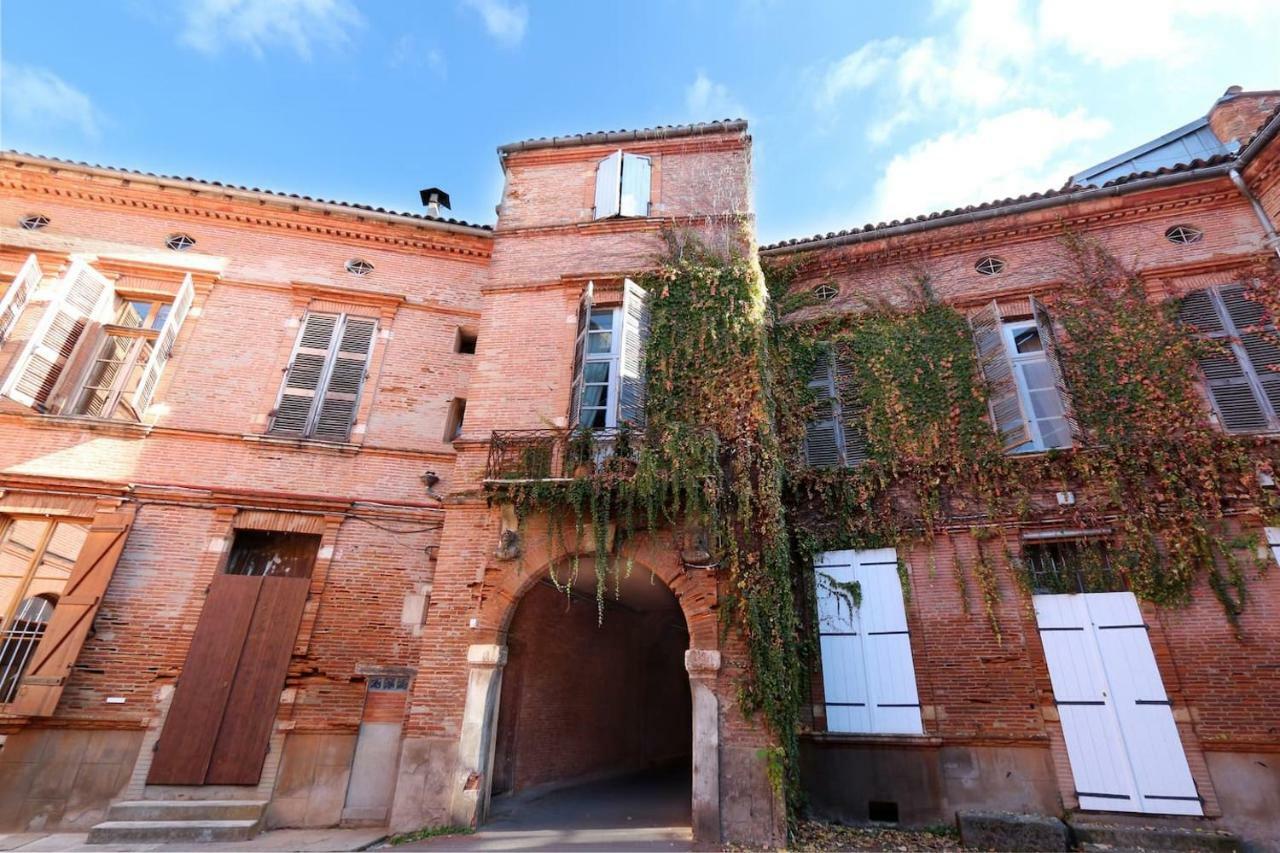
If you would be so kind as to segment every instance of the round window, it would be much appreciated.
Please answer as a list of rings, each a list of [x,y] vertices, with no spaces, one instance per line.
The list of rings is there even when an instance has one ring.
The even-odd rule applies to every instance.
[[[1003,259],[993,256],[986,256],[979,259],[975,265],[975,270],[981,275],[990,276],[1002,273],[1006,267],[1006,263]]]
[[[184,251],[194,246],[196,242],[194,238],[186,234],[180,233],[176,233],[169,236],[165,241],[165,245],[170,249],[176,251]]]
[[[363,276],[367,275],[373,271],[374,266],[369,262],[359,258],[348,260],[345,265],[346,271],[354,275]]]
[[[20,217],[19,222],[20,227],[26,230],[36,230],[41,229],[48,225],[50,220],[47,216],[36,214]]]
[[[832,284],[828,283],[822,283],[813,288],[812,292],[817,299],[823,301],[829,301],[835,298],[839,293],[838,288]]]
[[[1177,244],[1190,244],[1200,242],[1203,238],[1203,231],[1193,226],[1182,224],[1169,227],[1164,234],[1165,238],[1171,242]]]

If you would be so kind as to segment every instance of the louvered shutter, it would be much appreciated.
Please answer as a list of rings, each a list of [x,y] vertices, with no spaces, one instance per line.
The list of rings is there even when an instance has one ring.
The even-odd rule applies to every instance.
[[[620,150],[610,155],[599,163],[596,178],[595,208],[594,219],[600,219],[614,216],[619,213],[621,175],[622,165],[622,154]]]
[[[13,713],[26,716],[48,716],[52,715],[92,624],[124,548],[135,513],[134,507],[125,507],[115,511],[99,513],[94,519],[61,596],[58,600],[49,623],[31,659],[16,696],[9,709]]]
[[[624,283],[624,288],[620,364],[620,380],[618,421],[627,423],[634,429],[643,431],[645,424],[645,350],[649,334],[650,314],[646,291],[628,278]]]
[[[590,318],[593,306],[593,282],[588,282],[579,300],[571,389],[570,409],[567,422],[572,427],[579,423],[581,397],[583,385],[583,372],[588,342],[588,333]]]
[[[837,419],[835,390],[832,373],[832,353],[830,348],[825,346],[820,349],[811,371],[808,388],[812,390],[816,399],[813,417],[806,425],[805,451],[807,464],[811,467],[831,467],[841,464],[840,443],[840,425]]]
[[[1262,304],[1248,297],[1243,285],[1222,288],[1219,292],[1220,299],[1233,328],[1252,374],[1255,389],[1260,395],[1261,407],[1268,418],[1270,429],[1280,429],[1280,377],[1280,338],[1272,318],[1267,318]]]
[[[344,315],[319,408],[312,433],[315,438],[330,441],[346,441],[349,437],[359,403],[360,396],[377,327],[377,320]]]
[[[35,255],[31,254],[27,259],[0,300],[0,343],[7,340],[26,306],[44,276]]]
[[[1032,311],[1042,345],[1045,358],[1050,370],[1054,384],[1063,408],[1063,417],[1068,426],[1073,445],[1082,443],[1082,432],[1073,411],[1071,396],[1066,383],[1055,332],[1051,316],[1043,304],[1034,297],[1029,297]]]
[[[1030,440],[1030,429],[1021,402],[1011,360],[1005,344],[999,309],[994,299],[989,305],[971,314],[969,318],[979,362],[988,388],[990,411],[995,428],[1005,449],[1017,448]]]
[[[270,431],[270,433],[303,437],[308,433],[314,401],[323,381],[335,333],[340,319],[340,315],[309,313],[305,319],[287,371]]]
[[[112,292],[111,282],[83,261],[75,261],[56,289],[52,298],[6,383],[4,393],[17,402],[43,411],[62,369],[71,355],[87,324]]]
[[[843,348],[837,348],[832,352],[834,384],[840,429],[840,442],[843,453],[843,464],[849,467],[855,467],[865,462],[868,458],[865,416],[865,410],[852,368],[851,354]]]
[[[1231,343],[1232,327],[1219,295],[1206,289],[1186,295],[1180,306],[1179,321],[1213,343],[1212,350],[1200,356],[1199,365],[1204,376],[1207,390],[1224,430],[1234,433],[1262,432],[1268,428],[1268,418],[1242,359],[1248,358],[1242,347]],[[1249,319],[1241,310],[1241,319]]]
[[[189,273],[184,279],[176,295],[170,311],[155,341],[138,387],[132,396],[132,405],[140,420],[154,397],[155,390],[166,364],[171,356],[172,349],[194,299],[194,289],[191,277]]]
[[[644,217],[648,215],[651,192],[651,163],[650,158],[636,155],[624,154],[622,158],[621,185],[619,212],[622,216]]]

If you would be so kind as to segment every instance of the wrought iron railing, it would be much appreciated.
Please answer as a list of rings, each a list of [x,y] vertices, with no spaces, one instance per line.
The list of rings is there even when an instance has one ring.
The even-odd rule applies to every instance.
[[[630,456],[634,447],[634,437],[621,435],[616,431],[589,431],[568,429],[544,429],[540,430],[494,431],[491,437],[485,478],[487,483],[519,482],[523,481],[569,479],[599,470],[606,461],[617,456]]]

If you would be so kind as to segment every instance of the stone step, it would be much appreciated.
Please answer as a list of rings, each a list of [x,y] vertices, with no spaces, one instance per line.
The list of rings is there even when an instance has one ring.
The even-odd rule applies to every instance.
[[[1116,824],[1092,821],[1072,821],[1070,825],[1072,833],[1081,850],[1136,851],[1186,851],[1192,853],[1237,853],[1244,848],[1239,838],[1227,832],[1210,828],[1196,828],[1185,826],[1152,824],[1140,825],[1133,823]]]
[[[86,842],[92,844],[129,843],[216,842],[250,840],[257,835],[261,827],[261,819],[247,820],[176,820],[108,821],[95,825],[90,831]]]
[[[165,821],[218,821],[259,820],[265,812],[267,802],[258,800],[141,800],[120,802],[110,806],[105,819],[110,822]]]

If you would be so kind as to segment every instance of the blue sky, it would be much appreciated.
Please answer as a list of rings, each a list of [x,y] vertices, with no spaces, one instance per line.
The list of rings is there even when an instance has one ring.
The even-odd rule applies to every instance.
[[[988,2],[802,3],[797,0],[651,0],[645,3],[536,2],[532,0],[376,0],[4,0],[0,13],[0,146],[42,154],[418,211],[417,188],[437,184],[452,193],[456,217],[491,224],[501,184],[496,145],[535,136],[744,116],[752,122],[759,235],[766,242],[1060,186],[1068,175],[1203,114],[1229,84],[1280,89],[1280,3],[1268,1],[992,0]]]

